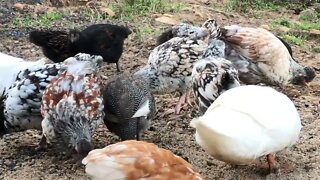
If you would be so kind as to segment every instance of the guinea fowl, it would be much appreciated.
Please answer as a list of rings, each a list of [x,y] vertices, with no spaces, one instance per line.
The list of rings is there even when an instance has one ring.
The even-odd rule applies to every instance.
[[[103,122],[103,104],[102,95],[100,89],[100,84],[95,76],[102,61],[102,57],[98,56],[79,53],[75,57],[71,57],[65,60],[62,64],[63,70],[49,84],[43,95],[41,107],[41,113],[43,117],[42,126],[43,132],[43,136],[39,144],[39,148],[44,148],[47,142],[56,143],[54,142],[65,144],[71,147],[70,152],[74,150],[80,155],[85,155],[93,148],[91,137],[94,132],[96,127]]]
[[[155,101],[153,95],[151,94],[147,85],[143,80],[139,79],[131,78],[125,75],[119,75],[112,78],[106,85],[103,91],[104,104],[104,108],[105,116],[104,121],[108,129],[116,134],[123,140],[135,139],[139,140],[139,135],[140,131],[146,130],[150,127],[151,121],[154,117],[156,109],[155,106]]]
[[[165,31],[157,38],[157,42],[156,46],[162,44],[175,37],[187,37],[193,39],[203,39],[209,35],[208,29],[203,27],[194,26],[190,24],[186,23],[180,23],[176,25],[169,28]]]
[[[192,85],[191,78],[193,64],[197,61],[202,57],[204,53],[209,53],[211,46],[206,42],[204,40],[186,37],[175,37],[158,46],[153,50],[149,56],[147,65],[141,69],[137,71],[134,75],[135,76],[146,79],[150,87],[151,92],[159,94],[177,92],[181,93],[180,98],[174,110],[175,114],[179,114],[182,106],[186,104],[192,106],[190,98]],[[217,35],[212,32],[209,38],[213,38]]]
[[[297,85],[305,85],[313,80],[315,76],[315,71],[310,67],[304,67],[296,62],[292,56],[291,46],[282,39],[274,35],[266,29],[260,28],[242,27],[238,25],[220,27],[220,38],[224,40],[229,47],[227,47],[226,58],[231,61],[239,72],[239,77],[241,81],[247,84],[254,84],[263,83],[271,85],[285,85],[290,83]],[[204,26],[210,29],[211,24],[209,19]],[[216,32],[216,26],[213,26],[213,32]]]
[[[180,157],[174,154],[170,151],[159,147],[152,143],[140,141],[129,140],[110,145],[102,149],[94,149],[81,161],[86,167],[85,172],[94,180],[103,180],[107,179],[112,180],[117,180],[121,179],[126,180],[135,180],[139,179],[152,180],[192,180],[202,180],[202,178],[198,172],[196,172],[192,165]]]
[[[274,153],[282,150],[295,144],[298,139],[301,128],[301,121],[298,112],[293,103],[287,96],[273,89],[274,88],[252,85],[246,85],[233,88],[223,93],[212,103],[203,116],[196,118],[191,121],[190,125],[196,129],[195,137],[198,144],[208,153],[218,160],[234,164],[248,164],[256,160],[256,158],[266,155],[268,162],[270,171],[279,170],[278,165],[275,160]]]
[[[12,86],[9,87],[4,94],[3,101],[3,109],[2,113],[4,118],[0,121],[0,125],[4,128],[0,130],[0,134],[21,131],[29,129],[36,129],[41,130],[41,121],[42,119],[40,111],[41,101],[43,93],[48,84],[58,73],[61,67],[59,63],[54,64],[42,64],[34,65],[18,73]]]
[[[203,58],[195,63],[193,68],[192,75],[193,92],[194,92],[196,102],[198,105],[201,112],[204,113],[207,109],[213,102],[218,96],[229,89],[236,87],[240,85],[238,77],[238,71],[233,67],[232,63],[224,58],[225,44],[223,41],[216,39],[210,39],[210,50],[203,54]]]
[[[93,55],[99,55],[103,57],[103,60],[109,63],[116,63],[117,67],[117,71],[121,71],[118,62],[122,54],[124,41],[131,33],[131,32],[127,27],[109,24],[95,24],[89,26],[81,31],[76,30],[64,31],[42,30],[37,30],[30,32],[30,41],[36,45],[42,47],[44,55],[50,59],[55,62],[61,62],[67,58],[75,55],[78,53],[85,53]]]
[[[0,52],[0,93],[4,92],[7,89],[12,85],[13,85],[19,72],[29,67],[36,65],[41,65],[45,64],[45,59],[41,59],[37,61],[27,61],[21,58],[19,58],[5,54]]]

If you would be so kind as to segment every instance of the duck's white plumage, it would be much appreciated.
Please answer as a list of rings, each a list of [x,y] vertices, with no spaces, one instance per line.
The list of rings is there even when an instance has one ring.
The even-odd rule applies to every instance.
[[[35,65],[45,64],[45,59],[41,59],[37,61],[26,61],[23,59],[8,55],[0,52],[0,92],[2,92],[6,89],[10,87],[15,81],[16,77],[20,71],[32,66]]]
[[[250,85],[233,88],[220,95],[213,103],[202,117],[192,120],[190,125],[196,129],[195,135],[197,143],[201,146],[210,154],[217,159],[226,162],[236,164],[246,164],[261,156],[276,152],[293,145],[298,139],[300,131],[302,127],[299,115],[292,101],[285,95],[269,87]]]

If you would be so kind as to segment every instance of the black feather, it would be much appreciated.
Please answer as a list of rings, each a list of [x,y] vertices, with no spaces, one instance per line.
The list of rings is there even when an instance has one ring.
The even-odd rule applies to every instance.
[[[130,29],[126,27],[122,26],[115,25],[109,24],[95,24],[88,27],[80,32],[76,30],[72,30],[68,32],[60,31],[43,30],[39,31],[34,31],[30,32],[30,41],[36,45],[42,47],[44,55],[50,59],[55,62],[60,62],[64,60],[69,57],[71,57],[78,53],[85,53],[93,55],[98,55],[102,56],[105,62],[112,63],[118,63],[123,51],[123,47],[124,41],[131,33]]]
[[[174,35],[172,31],[172,28],[170,28],[168,29],[161,34],[157,39],[157,43],[156,46],[157,46],[164,43],[165,42],[166,42],[174,37]]]

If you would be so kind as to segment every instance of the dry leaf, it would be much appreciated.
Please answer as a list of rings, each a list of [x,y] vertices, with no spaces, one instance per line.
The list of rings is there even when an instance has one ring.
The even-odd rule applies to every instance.
[[[109,16],[111,17],[115,16],[115,15],[114,11],[109,8],[101,7],[100,10],[101,12],[105,13]]]

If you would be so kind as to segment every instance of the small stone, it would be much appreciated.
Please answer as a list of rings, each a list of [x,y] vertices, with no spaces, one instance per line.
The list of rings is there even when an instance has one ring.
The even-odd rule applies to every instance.
[[[282,27],[279,27],[279,31],[283,33],[285,33],[291,30],[290,29],[290,28],[284,26],[280,26]]]
[[[314,29],[310,29],[309,32],[311,35],[316,35],[316,36],[320,35],[320,30]]]

